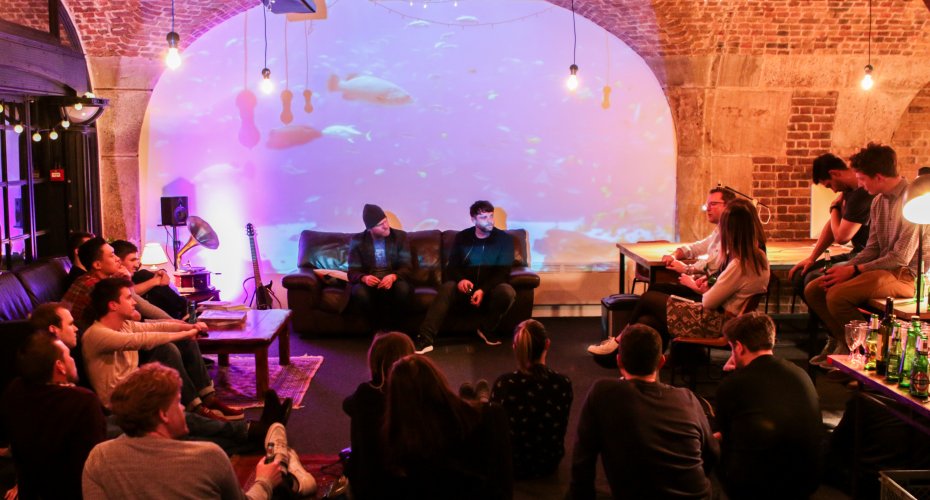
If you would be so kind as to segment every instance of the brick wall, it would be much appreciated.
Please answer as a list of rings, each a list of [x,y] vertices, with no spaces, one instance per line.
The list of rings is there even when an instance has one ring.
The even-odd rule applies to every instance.
[[[898,155],[899,168],[903,174],[911,178],[916,175],[917,169],[922,166],[930,166],[930,84],[917,94],[908,107],[901,119],[900,124],[893,137],[892,144]]]

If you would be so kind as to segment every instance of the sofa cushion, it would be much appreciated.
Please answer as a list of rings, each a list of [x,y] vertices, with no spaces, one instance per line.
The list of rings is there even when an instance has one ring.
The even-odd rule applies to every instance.
[[[298,267],[304,268],[338,270],[344,271],[348,270],[347,260],[349,243],[352,236],[352,233],[340,233],[303,230],[300,237],[298,252]]]
[[[42,303],[60,301],[65,292],[64,285],[68,272],[61,258],[57,258],[44,261],[37,262],[19,269],[15,272],[33,303],[37,305]]]
[[[438,287],[441,283],[441,261],[440,246],[441,232],[437,230],[423,230],[408,233],[408,241],[411,250],[412,270],[410,281],[415,286]]]
[[[33,303],[18,277],[13,272],[5,271],[0,271],[0,321],[25,320],[33,309]]]

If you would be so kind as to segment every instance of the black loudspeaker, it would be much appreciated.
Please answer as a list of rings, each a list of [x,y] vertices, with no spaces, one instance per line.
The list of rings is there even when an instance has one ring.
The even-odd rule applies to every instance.
[[[178,197],[161,197],[161,220],[163,226],[186,226],[188,217],[188,197],[184,196]]]

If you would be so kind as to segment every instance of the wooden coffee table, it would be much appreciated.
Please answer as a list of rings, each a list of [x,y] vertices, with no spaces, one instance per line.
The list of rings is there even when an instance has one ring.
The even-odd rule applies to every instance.
[[[290,360],[289,337],[291,325],[289,309],[273,309],[269,310],[248,310],[245,326],[239,329],[226,329],[210,330],[208,337],[199,338],[198,342],[202,353],[217,353],[220,366],[228,366],[230,353],[252,353],[255,357],[256,382],[257,396],[260,400],[269,386],[268,349],[274,339],[278,337],[279,363],[282,366],[288,365]]]

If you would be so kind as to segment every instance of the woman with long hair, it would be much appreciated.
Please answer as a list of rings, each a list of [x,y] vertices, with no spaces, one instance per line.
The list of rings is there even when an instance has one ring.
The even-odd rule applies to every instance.
[[[431,360],[416,354],[404,357],[394,364],[388,381],[387,400],[383,433],[388,470],[395,480],[393,486],[382,493],[383,497],[411,499],[459,498],[464,499],[499,499],[512,497],[512,482],[511,461],[506,419],[502,409],[495,404],[473,405],[453,393],[445,377]]]
[[[648,290],[642,295],[633,312],[630,323],[646,324],[657,330],[663,338],[663,343],[666,347],[672,336],[721,336],[722,323],[728,318],[740,315],[751,298],[766,291],[770,276],[769,264],[765,252],[765,234],[755,207],[748,199],[737,199],[730,202],[722,215],[719,223],[721,243],[721,268],[717,275],[695,280],[692,276],[684,274],[679,277],[680,283],[701,294],[701,301],[696,303],[658,291]],[[589,349],[595,354],[608,354],[616,351],[618,344],[616,337],[611,337],[595,348]],[[680,319],[687,316],[697,317],[699,321],[685,321]],[[675,316],[674,324],[669,325],[669,311]]]
[[[516,326],[513,341],[513,348],[518,370],[500,376],[493,385],[490,401],[500,405],[508,415],[513,462],[514,478],[521,479],[549,476],[555,472],[564,454],[564,441],[573,395],[571,380],[549,368],[546,363],[550,340],[542,323],[529,318]]]
[[[384,390],[391,366],[398,360],[414,352],[414,345],[410,337],[402,333],[390,332],[376,335],[373,339],[367,357],[371,377],[371,381],[360,384],[354,393],[343,401],[343,410],[350,418],[350,430],[352,453],[346,467],[346,475],[349,479],[354,498],[361,500],[381,497],[381,488],[385,486],[384,461],[380,438],[385,406],[385,397]]]

